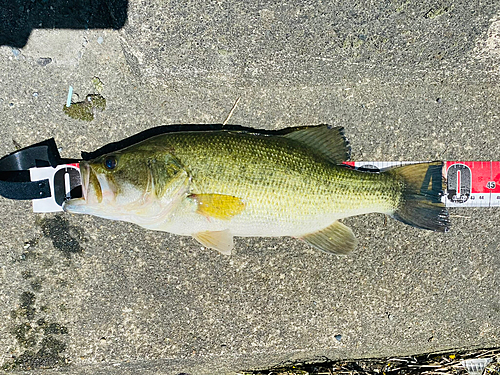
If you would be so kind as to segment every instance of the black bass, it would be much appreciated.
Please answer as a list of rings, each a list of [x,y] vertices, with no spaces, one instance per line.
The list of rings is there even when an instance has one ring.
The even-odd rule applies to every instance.
[[[421,163],[395,168],[382,173],[360,172],[340,164],[349,157],[350,150],[342,129],[321,125],[312,127],[289,128],[273,133],[228,130],[167,133],[150,138],[134,145],[80,164],[84,197],[65,202],[63,207],[66,212],[88,214],[110,219],[128,221],[149,229],[192,236],[205,246],[229,255],[233,247],[233,236],[260,236],[264,237],[295,236],[324,251],[345,254],[354,249],[357,242],[350,228],[337,221],[346,217],[375,212],[388,214],[403,222],[420,228],[443,232],[449,228],[448,214],[441,200],[444,183],[442,175],[442,162]]]

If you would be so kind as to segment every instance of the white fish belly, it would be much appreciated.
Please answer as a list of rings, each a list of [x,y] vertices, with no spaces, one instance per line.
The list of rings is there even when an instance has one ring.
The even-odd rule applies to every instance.
[[[220,231],[229,229],[234,236],[251,237],[270,237],[289,236],[300,237],[306,234],[313,233],[327,227],[339,219],[351,216],[375,212],[381,212],[388,213],[392,211],[385,206],[367,205],[367,207],[357,207],[339,212],[323,210],[316,210],[308,214],[300,213],[295,210],[279,209],[266,213],[264,209],[250,205],[241,213],[229,219],[220,219],[204,216],[196,212],[191,203],[186,202],[178,207],[169,219],[156,225],[149,225],[145,228],[164,231],[180,235],[192,235],[196,233],[207,231]]]

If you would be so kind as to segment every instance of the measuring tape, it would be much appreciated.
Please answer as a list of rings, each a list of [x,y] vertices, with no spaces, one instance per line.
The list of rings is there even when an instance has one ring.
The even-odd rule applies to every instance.
[[[10,199],[25,200],[33,200],[33,212],[55,212],[62,211],[62,204],[67,199],[82,197],[80,172],[78,161],[60,158],[54,139],[50,139],[40,143],[17,151],[0,159],[0,195]],[[447,187],[442,198],[446,207],[500,207],[500,161],[448,161],[444,163],[443,175],[447,182]],[[344,164],[356,169],[369,172],[379,172],[402,165],[420,163],[416,161],[406,161],[404,162],[345,162]]]

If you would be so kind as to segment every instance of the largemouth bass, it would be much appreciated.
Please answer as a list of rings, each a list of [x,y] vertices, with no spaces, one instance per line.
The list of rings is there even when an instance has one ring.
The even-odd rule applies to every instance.
[[[420,163],[392,169],[381,173],[363,172],[351,169],[340,164],[349,157],[350,150],[342,129],[321,125],[286,129],[273,133],[221,130],[216,131],[176,132],[159,135],[113,153],[103,155],[93,160],[80,162],[83,198],[69,200],[62,205],[66,212],[88,214],[110,219],[128,221],[149,229],[192,236],[205,246],[229,255],[233,247],[233,236],[262,236],[266,237],[295,236],[324,251],[343,255],[353,250],[357,242],[352,230],[337,220],[351,216],[376,212],[388,214],[403,222],[420,228],[444,232],[449,228],[448,214],[441,200],[444,183],[442,175],[442,162]]]

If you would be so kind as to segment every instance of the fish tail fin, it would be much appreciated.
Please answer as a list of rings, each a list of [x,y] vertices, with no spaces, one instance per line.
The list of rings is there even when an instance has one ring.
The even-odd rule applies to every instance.
[[[446,182],[443,176],[443,162],[439,161],[434,162],[413,164],[395,168],[387,172],[394,174],[399,181],[402,181],[403,189],[399,205],[393,214],[394,218],[402,222],[419,228],[442,232],[448,231],[450,224],[449,216],[447,211],[441,198],[446,187]]]

